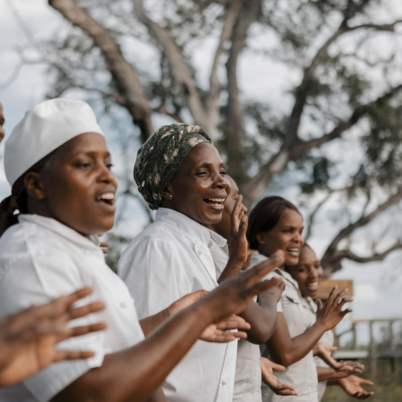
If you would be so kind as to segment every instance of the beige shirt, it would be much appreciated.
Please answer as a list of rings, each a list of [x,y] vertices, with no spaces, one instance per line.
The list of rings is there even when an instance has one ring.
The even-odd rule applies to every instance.
[[[294,387],[299,395],[296,396],[282,396],[274,394],[270,388],[264,383],[262,389],[264,402],[318,402],[317,389],[317,373],[312,351],[305,356],[305,357],[291,365],[282,373],[276,373],[281,382],[288,384]],[[292,338],[302,334],[315,323],[315,318],[312,317],[310,308],[306,300],[301,296],[297,282],[285,271],[281,269],[277,269],[273,274],[282,278],[285,283],[285,289],[282,294],[281,300],[282,312],[287,323],[290,335]]]

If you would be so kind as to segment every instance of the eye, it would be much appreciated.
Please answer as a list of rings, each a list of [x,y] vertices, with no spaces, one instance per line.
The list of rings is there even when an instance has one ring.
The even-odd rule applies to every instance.
[[[108,170],[113,170],[111,169],[115,166],[114,165],[111,161],[107,161],[106,163],[105,161],[105,166],[106,166]]]
[[[92,166],[92,162],[88,160],[89,161],[83,160],[79,160],[75,162],[75,167],[78,167],[76,168],[86,170],[91,168]]]
[[[209,173],[205,170],[200,170],[196,172],[196,176],[204,176],[208,174]]]

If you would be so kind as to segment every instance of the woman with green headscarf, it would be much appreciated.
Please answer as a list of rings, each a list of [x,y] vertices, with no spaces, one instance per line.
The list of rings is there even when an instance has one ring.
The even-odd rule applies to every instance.
[[[157,209],[155,221],[133,240],[120,260],[119,273],[128,286],[136,302],[136,307],[140,318],[157,312],[185,294],[201,289],[210,290],[218,286],[218,278],[221,273],[214,262],[209,247],[212,243],[226,244],[226,240],[208,228],[221,221],[225,200],[230,190],[225,179],[226,171],[219,153],[204,130],[197,125],[173,124],[159,129],[139,150],[134,170],[134,177],[139,190],[151,209]],[[187,355],[166,380],[164,389],[167,399],[172,402],[186,401],[199,402],[232,402],[236,357],[236,343],[222,344],[198,341]],[[239,266],[244,263],[245,253],[230,257],[228,265]]]

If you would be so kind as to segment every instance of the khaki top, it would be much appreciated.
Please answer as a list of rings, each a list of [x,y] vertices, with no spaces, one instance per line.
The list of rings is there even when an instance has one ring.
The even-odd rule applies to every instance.
[[[280,381],[294,387],[298,395],[296,396],[283,396],[274,394],[268,386],[263,384],[262,388],[263,398],[263,402],[318,402],[317,389],[317,373],[312,351],[304,357],[287,368],[285,372],[276,374]],[[281,269],[277,269],[270,275],[281,277],[285,283],[285,288],[281,297],[281,306],[283,314],[288,326],[289,333],[292,338],[302,334],[315,323],[315,317],[312,317],[311,311],[307,301],[301,296],[297,282],[285,271]],[[269,358],[269,350],[267,354]]]

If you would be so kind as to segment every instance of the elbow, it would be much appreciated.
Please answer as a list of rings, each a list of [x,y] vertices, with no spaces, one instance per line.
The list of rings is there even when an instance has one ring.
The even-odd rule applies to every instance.
[[[254,326],[248,333],[248,341],[254,344],[263,344],[269,341],[274,331],[276,325],[272,324],[268,323],[269,324]]]
[[[293,357],[290,353],[286,353],[286,352],[284,353],[279,353],[275,355],[275,359],[274,361],[282,365],[287,368],[288,367],[294,363],[295,361]]]

